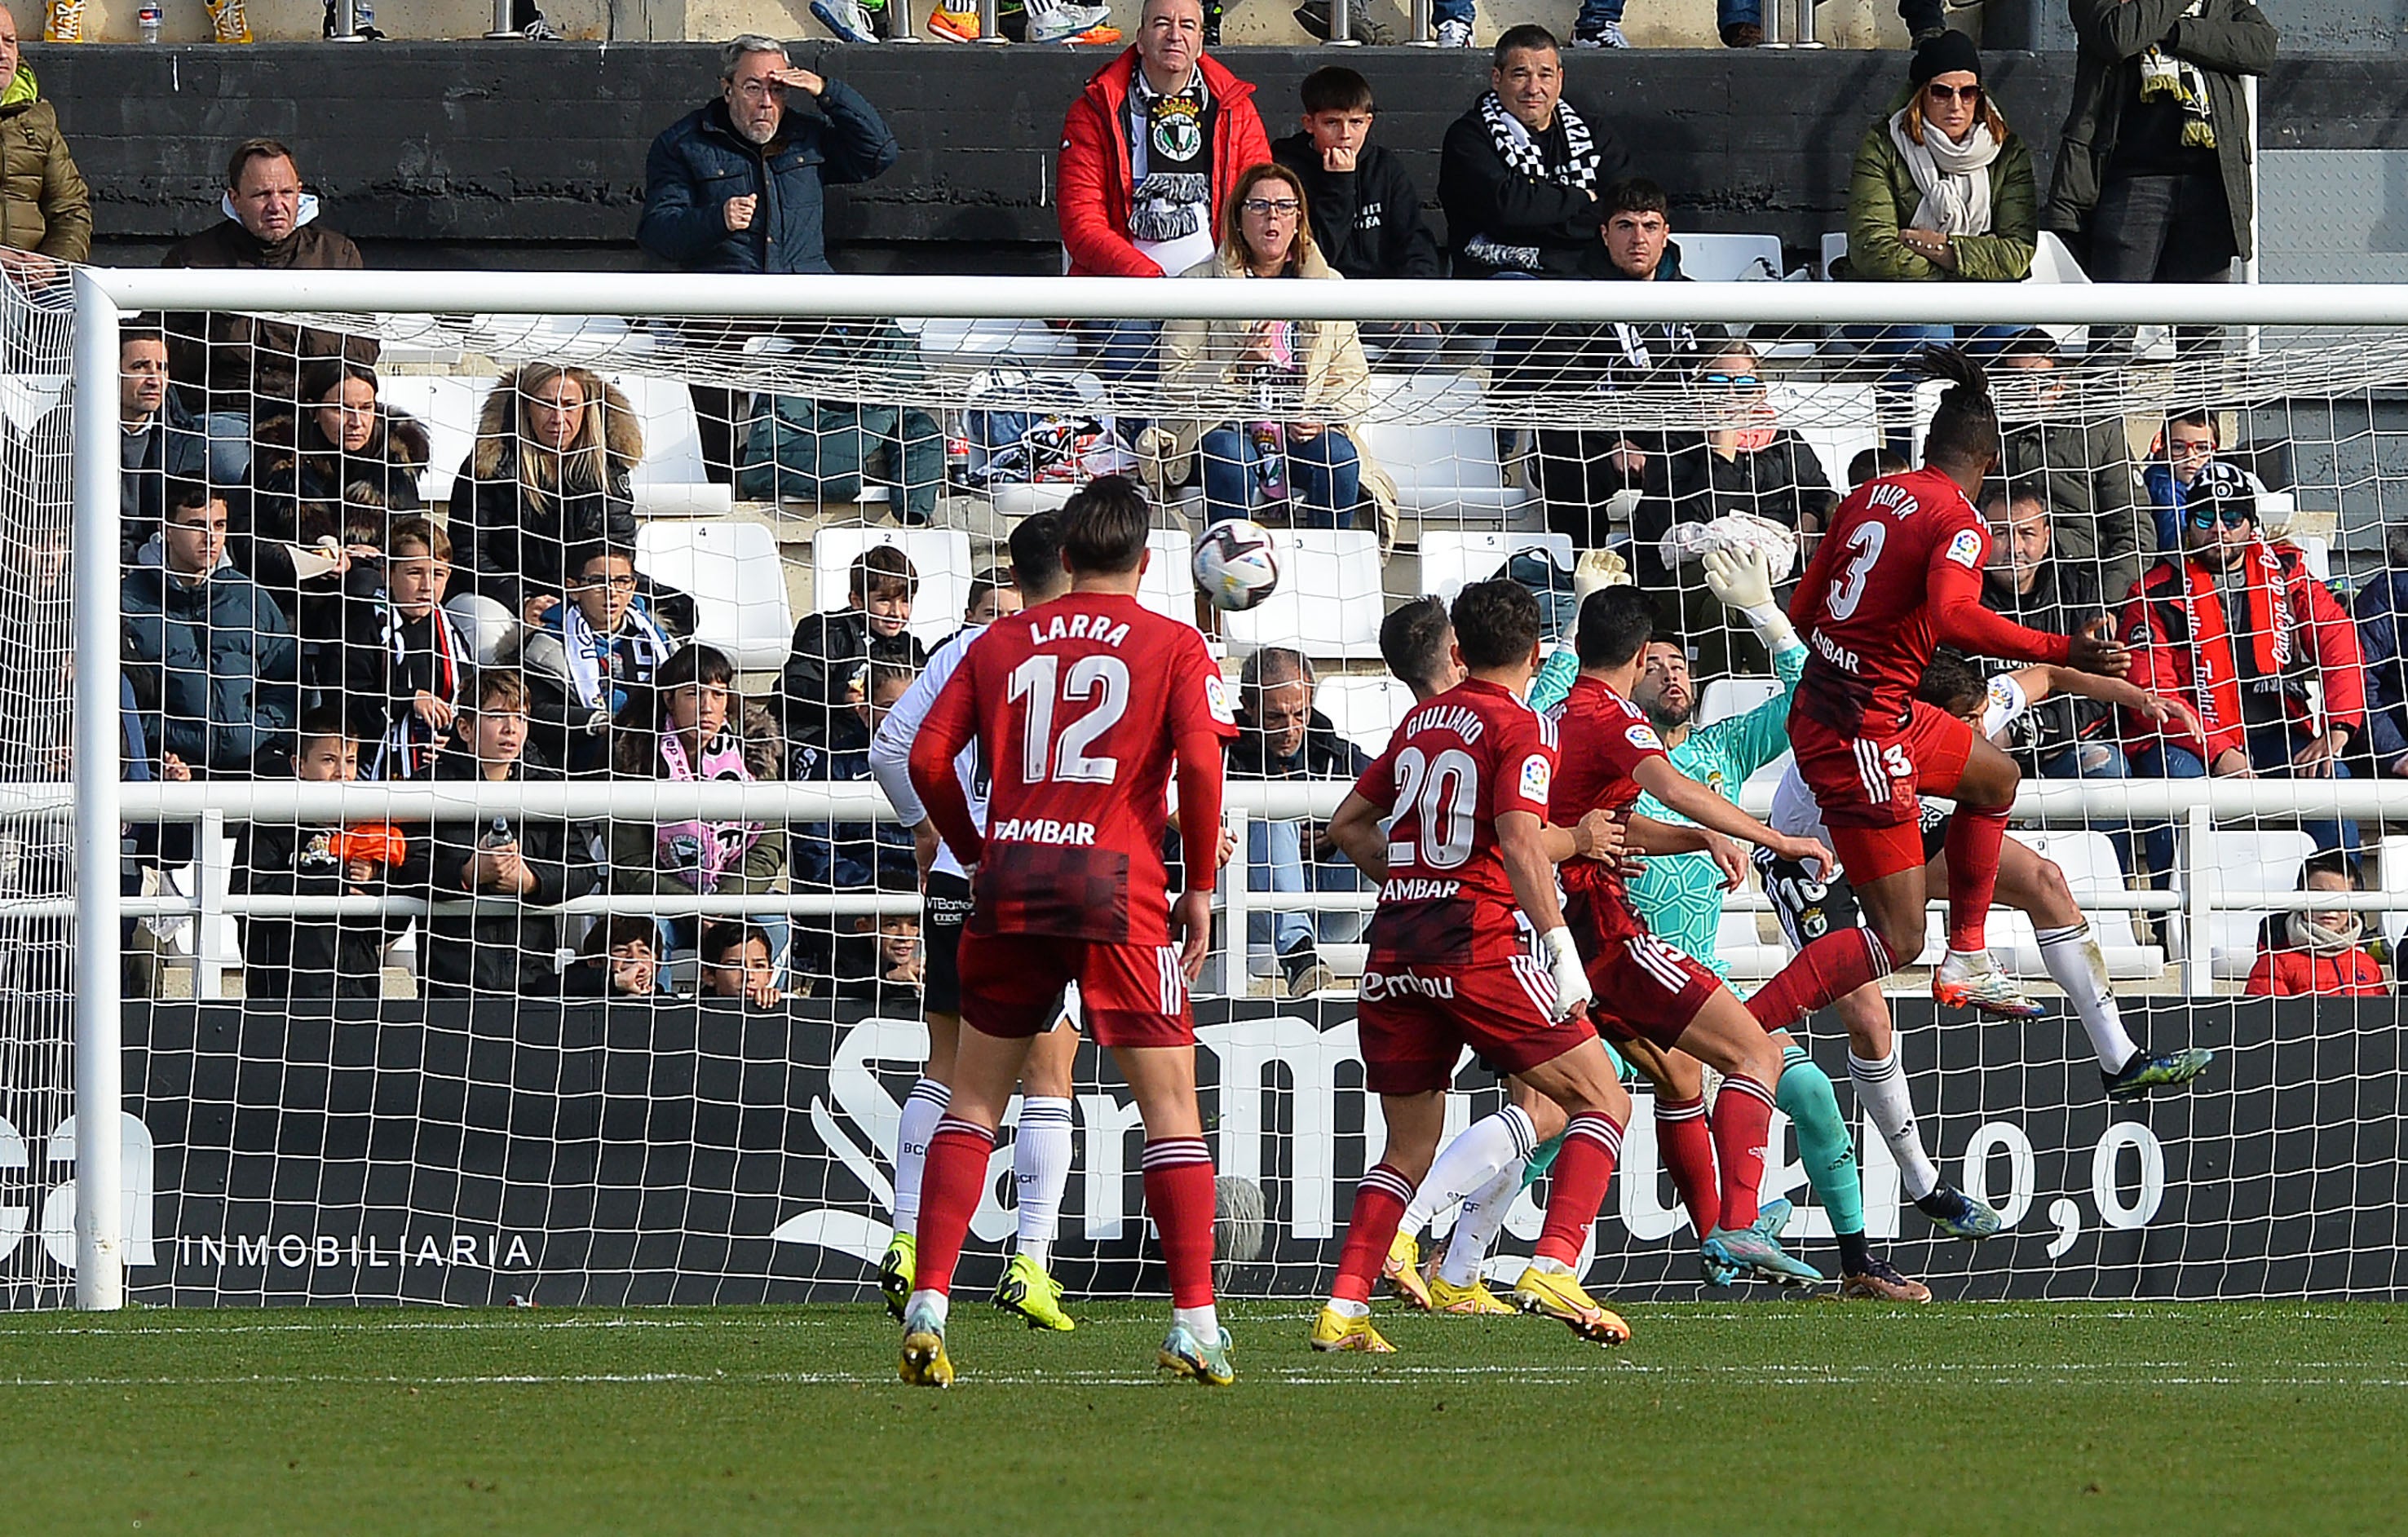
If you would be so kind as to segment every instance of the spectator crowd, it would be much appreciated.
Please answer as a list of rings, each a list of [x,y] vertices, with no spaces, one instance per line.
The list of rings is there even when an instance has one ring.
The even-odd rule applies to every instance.
[[[799,623],[774,690],[750,697],[730,657],[694,639],[694,598],[650,578],[638,557],[632,477],[645,452],[640,418],[612,383],[572,363],[525,363],[492,390],[442,509],[425,502],[430,431],[384,399],[373,340],[222,312],[128,317],[120,350],[125,728],[136,775],[180,778],[867,782],[877,728],[929,660],[912,627],[922,574],[891,544],[853,560],[838,602]],[[1982,499],[1995,539],[1983,601],[2045,630],[2112,624],[2137,653],[2136,682],[2190,706],[2205,735],[2067,697],[2031,710],[2007,745],[2040,777],[2408,775],[2407,546],[2349,608],[2264,517],[2266,454],[2227,443],[2235,412],[2178,410],[2138,455],[2120,417],[2068,409],[2059,343],[2042,331],[1896,326],[1857,340],[1878,371],[1927,338],[1964,341],[2008,381],[1998,476]],[[1194,0],[1146,0],[1135,37],[1068,106],[1054,183],[1067,271],[1150,279],[1686,281],[1671,198],[1598,111],[1566,99],[1559,41],[1530,24],[1498,37],[1486,89],[1444,133],[1432,224],[1356,68],[1327,65],[1303,80],[1295,130],[1274,140],[1255,90],[1212,56],[1219,14]],[[2214,281],[2249,251],[2249,122],[2238,81],[2272,65],[2275,29],[2247,0],[2071,0],[2083,52],[2048,194],[1970,40],[1916,13],[1918,47],[1854,160],[1844,276],[1871,282],[2018,282],[2056,240],[2103,281]],[[867,997],[919,984],[908,922],[561,916],[568,898],[914,892],[924,851],[895,825],[502,818],[415,825],[251,826],[240,840],[236,889],[269,896],[413,896],[434,904],[420,939],[427,994],[652,996],[690,953],[703,991],[764,1003],[810,982]],[[1499,400],[1679,391],[1708,405],[1701,431],[1555,425],[1541,410],[1514,442],[1553,528],[1582,552],[1615,546],[1697,681],[1769,669],[1708,594],[1689,532],[1741,513],[1809,547],[1848,485],[1903,464],[1886,451],[1828,467],[1777,407],[1762,349],[1709,325],[1496,327],[1479,337]],[[1374,371],[1423,368],[1466,339],[1414,323],[1113,321],[1078,327],[1094,371],[1197,402],[1275,398],[1276,411],[1114,424],[1107,447],[1163,496],[1197,484],[1205,517],[1393,533],[1396,488],[1364,429]],[[751,35],[725,47],[715,94],[652,142],[637,240],[652,258],[692,273],[828,273],[826,188],[881,177],[902,151],[869,100]],[[929,523],[949,475],[942,425],[920,408],[694,386],[706,465],[750,497],[839,501],[882,480],[899,523]],[[91,197],[0,8],[0,270],[36,286],[90,252]],[[166,266],[277,271],[360,268],[359,247],[326,224],[293,149],[260,136],[228,156],[220,218],[167,252]],[[1246,659],[1233,775],[1351,780],[1364,756],[1316,708],[1312,661],[1276,645]],[[250,920],[246,992],[374,996],[394,918]],[[2365,980],[2353,913],[2301,913],[2268,927],[2261,981]],[[1354,874],[1310,825],[1255,822],[1246,868],[1268,894],[1351,888]],[[1345,926],[1256,904],[1254,948],[1294,992],[1327,984],[1318,945],[1353,938]],[[815,328],[799,344],[905,366],[911,344],[890,321]],[[2320,851],[2306,883],[2358,882],[2358,827],[2343,819],[2308,827]],[[1101,41],[1102,7],[1029,5],[1030,36]],[[1027,467],[1044,425],[996,412],[982,457]],[[964,625],[989,624],[1021,601],[1004,568],[974,582]],[[2125,854],[2136,879],[2168,872],[2171,829],[2129,828]],[[1588,0],[1573,46],[1621,46],[1618,4]],[[878,36],[871,11],[845,0],[812,7],[839,35]],[[1725,0],[1725,41],[1761,41],[1760,11]],[[1469,43],[1468,8],[1440,5],[1440,40]],[[2095,329],[2091,354],[2117,358],[2133,338]],[[31,429],[63,460],[64,416]],[[2176,338],[2183,356],[2222,345],[2204,329]]]

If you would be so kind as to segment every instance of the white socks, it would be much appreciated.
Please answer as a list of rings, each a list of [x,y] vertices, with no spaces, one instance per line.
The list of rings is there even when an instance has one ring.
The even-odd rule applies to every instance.
[[[1851,1051],[1848,1056],[1848,1073],[1859,1102],[1872,1118],[1899,1171],[1904,1193],[1910,1200],[1918,1200],[1931,1192],[1939,1183],[1938,1171],[1924,1149],[1914,1120],[1908,1086],[1893,1047],[1889,1056],[1877,1060],[1864,1059]]]
[[[1072,1160],[1072,1106],[1068,1098],[1024,1097],[1014,1134],[1013,1161],[1018,1228],[1015,1251],[1042,1268],[1050,1264],[1050,1247],[1056,1235],[1062,1200]]]
[[[949,1086],[924,1076],[918,1080],[901,1107],[896,1156],[895,1226],[898,1232],[912,1232],[919,1212],[923,1175],[929,1141],[951,1099]]]
[[[1417,1237],[1436,1216],[1494,1180],[1498,1171],[1527,1157],[1538,1142],[1531,1118],[1519,1108],[1510,1105],[1469,1127],[1439,1154],[1399,1221],[1399,1231]]]
[[[1466,1289],[1475,1283],[1522,1185],[1526,1159],[1516,1157],[1479,1189],[1465,1198],[1440,1266],[1440,1276],[1451,1286]]]
[[[933,1321],[941,1331],[949,1320],[949,1294],[921,1289],[910,1294],[906,1305],[906,1318],[910,1319],[925,1314],[933,1315]]]
[[[2141,1050],[2123,1028],[2111,988],[2103,955],[2087,920],[2069,927],[2036,931],[2041,956],[2052,979],[2063,989],[2081,1019],[2103,1069],[2111,1073],[2120,1070]]]
[[[1172,1309],[1172,1320],[1175,1328],[1184,1328],[1201,1343],[1209,1347],[1219,1344],[1221,1334],[1215,1305],[1209,1303],[1200,1307]]]

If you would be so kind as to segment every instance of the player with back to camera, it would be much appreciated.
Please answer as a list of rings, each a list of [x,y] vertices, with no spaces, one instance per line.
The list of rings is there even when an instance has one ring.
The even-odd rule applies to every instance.
[[[970,645],[911,745],[910,777],[944,842],[971,876],[974,903],[958,949],[961,1013],[949,1106],[929,1137],[917,1232],[916,1277],[904,1312],[900,1376],[912,1385],[946,1386],[953,1375],[945,1339],[952,1272],[983,1187],[996,1128],[1037,1037],[1052,1027],[1066,983],[1077,982],[1086,1027],[1113,1056],[1139,1105],[1147,1139],[1141,1161],[1146,1207],[1160,1233],[1174,1314],[1156,1363],[1179,1376],[1212,1386],[1233,1383],[1228,1336],[1217,1320],[1212,1289],[1214,1178],[1195,1092],[1195,1035],[1187,991],[1209,949],[1211,894],[1222,851],[1223,744],[1237,729],[1226,684],[1197,631],[1147,610],[1136,596],[1146,567],[1150,506],[1130,478],[1107,475],[1074,493],[1058,514],[1069,592],[992,626]],[[1172,900],[1160,848],[1175,762],[1186,887]],[[990,769],[989,822],[983,832],[973,819],[956,765],[973,742]]]
[[[971,905],[971,885],[961,861],[942,840],[910,782],[911,746],[935,702],[973,643],[992,625],[981,620],[947,640],[883,719],[868,751],[871,772],[912,836],[923,877],[925,909],[924,1013],[930,1038],[926,1064],[901,1108],[896,1152],[895,1233],[880,1265],[880,1285],[898,1323],[914,1285],[915,1236],[929,1135],[947,1109],[961,1013],[956,951]],[[1060,1305],[1061,1286],[1050,1272],[1050,1254],[1072,1158],[1072,1068],[1079,1038],[1066,1014],[1035,1040],[1021,1071],[1022,1107],[1012,1143],[1017,1234],[1013,1257],[994,1295],[996,1306],[1019,1314],[1034,1328],[1066,1332],[1075,1326]],[[1010,534],[1011,584],[992,589],[990,620],[1007,620],[1022,607],[1048,603],[1068,590],[1059,516],[1044,510],[1023,519]],[[960,753],[954,768],[975,826],[987,826],[988,777],[975,745]]]
[[[1536,598],[1521,584],[1502,580],[1468,584],[1452,606],[1455,654],[1468,676],[1411,711],[1329,822],[1330,840],[1382,887],[1356,1013],[1368,1089],[1379,1096],[1387,1134],[1382,1160],[1358,1182],[1336,1280],[1310,1336],[1315,1351],[1392,1352],[1369,1320],[1369,1298],[1400,1216],[1438,1147],[1448,1088],[1465,1045],[1559,1106],[1569,1124],[1536,1253],[1513,1291],[1516,1302],[1605,1344],[1627,1342],[1628,1326],[1584,1293],[1575,1271],[1612,1175],[1630,1102],[1585,1013],[1592,993],[1566,927],[1553,870],[1558,858],[1598,852],[1591,829],[1549,828],[1547,810],[1557,761],[1552,726],[1520,700],[1539,664],[1540,617]],[[1532,956],[1518,927],[1517,912],[1537,929],[1546,960]]]
[[[1987,953],[1986,918],[2019,772],[2013,759],[1959,719],[1912,696],[1937,646],[1945,643],[1978,655],[2070,666],[2076,670],[2121,677],[2131,655],[2100,624],[2071,638],[2026,628],[1982,607],[1980,585],[1990,544],[1986,523],[1970,500],[2000,456],[2000,426],[1981,369],[1957,347],[1927,347],[1919,356],[1924,373],[1948,382],[1927,436],[1924,468],[1866,481],[1842,504],[1798,584],[1790,613],[1810,652],[1789,719],[1798,772],[1813,793],[1870,925],[1835,931],[1807,944],[1749,1003],[1767,1028],[1781,1028],[1914,960],[1924,945],[1926,882],[1917,792],[1952,797],[1959,806],[1947,829],[1948,951],[1932,977],[1939,1002],[2026,1018],[2040,1011]]]

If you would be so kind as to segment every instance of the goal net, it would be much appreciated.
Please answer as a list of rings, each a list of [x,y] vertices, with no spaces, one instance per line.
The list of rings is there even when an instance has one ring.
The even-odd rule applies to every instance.
[[[2026,782],[1991,945],[2045,1008],[2014,1027],[1933,1013],[1923,969],[1892,979],[1899,1055],[1939,1175],[2000,1209],[2008,1231],[1981,1247],[1938,1237],[1848,1083],[1848,1037],[1829,1013],[1800,1033],[1855,1137],[1851,1168],[1816,1170],[1779,1119],[1766,1190],[1794,1199],[1790,1247],[1832,1270],[1828,1185],[1860,1181],[1869,1240],[1942,1297],[2399,1295],[2398,1013],[2387,998],[2408,866],[2384,828],[2407,741],[2389,553],[2408,370],[2380,294],[2016,289],[1960,298],[1822,283],[1638,285],[995,282],[932,319],[924,291],[864,279],[797,281],[83,272],[79,293],[7,291],[1,537],[0,1272],[12,1306],[75,1297],[75,1032],[117,1031],[123,1081],[117,1154],[127,1296],[145,1302],[651,1302],[867,1298],[895,1220],[898,1118],[926,1050],[919,866],[869,768],[871,735],[950,637],[1013,609],[1008,535],[1099,474],[1137,476],[1158,509],[1142,600],[1206,631],[1243,708],[1228,792],[1234,840],[1197,1005],[1205,1116],[1223,1182],[1226,1288],[1307,1295],[1326,1286],[1356,1179],[1380,1152],[1353,1024],[1373,892],[1316,831],[1412,701],[1379,653],[1388,613],[1497,578],[1532,589],[1554,653],[1595,586],[1631,582],[1654,599],[1659,640],[1639,698],[1697,777],[1769,815],[1798,666],[1711,590],[1707,554],[1759,555],[1783,603],[1842,496],[1918,455],[1938,396],[1914,352],[1951,333],[1986,365],[2003,429],[1984,601],[2036,627],[2135,636],[2147,684],[2200,718],[2080,695],[2078,679],[1976,657],[1931,684],[1946,708],[1995,708]],[[1054,1268],[1074,1297],[1157,1293],[1129,1092],[1091,1046],[1075,1065]],[[1638,889],[1656,926],[1750,991],[1840,902],[1804,872],[1768,865],[1728,894],[1692,855],[1654,861]],[[1659,1161],[1644,1080],[1588,1280],[1611,1296],[1698,1297],[1696,1236]],[[67,681],[95,666],[119,675],[121,878],[105,893],[71,883]],[[1188,571],[1197,538],[1229,517],[1268,528],[1281,580],[1242,613],[1201,603]],[[1025,1226],[1013,1104],[960,1285],[990,1286]],[[68,532],[105,495],[119,502],[116,549],[76,550],[74,599],[119,617],[115,665],[67,629]],[[2111,1101],[2100,1079],[2133,1046],[2217,1054],[2193,1086]],[[2041,941],[2082,913],[2100,942],[2085,998],[2067,997]],[[1543,1178],[1517,1202],[1494,1264],[1515,1267],[1537,1230]],[[76,411],[118,412],[121,463],[78,453]],[[76,328],[114,338],[119,379],[75,378]],[[1451,1128],[1499,1103],[1495,1078],[1468,1061]],[[77,954],[117,955],[122,1002],[78,984]]]

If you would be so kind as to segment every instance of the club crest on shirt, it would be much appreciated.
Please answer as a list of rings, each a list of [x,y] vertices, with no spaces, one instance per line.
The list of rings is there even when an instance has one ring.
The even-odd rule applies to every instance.
[[[1947,558],[1970,569],[1979,567],[1982,560],[1982,537],[1975,529],[1960,529],[1952,539],[1945,553]]]
[[[1169,159],[1184,163],[1194,159],[1202,150],[1202,134],[1192,107],[1182,102],[1162,103],[1161,111],[1153,125],[1151,138],[1154,151]]]
[[[1660,739],[1651,725],[1644,724],[1634,724],[1626,729],[1626,740],[1633,747],[1641,751],[1656,752],[1664,751]]]
[[[1548,801],[1551,785],[1551,768],[1543,754],[1532,754],[1525,759],[1520,770],[1520,787],[1525,799],[1542,804]]]

